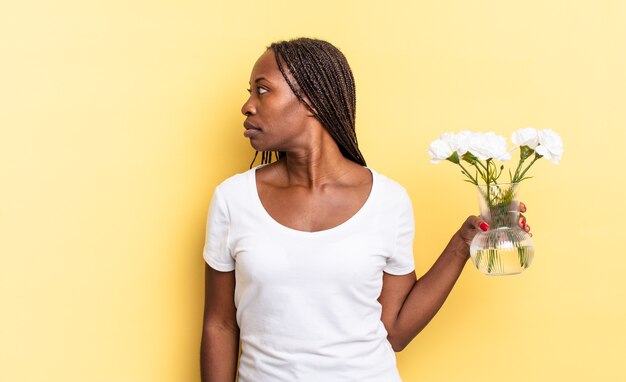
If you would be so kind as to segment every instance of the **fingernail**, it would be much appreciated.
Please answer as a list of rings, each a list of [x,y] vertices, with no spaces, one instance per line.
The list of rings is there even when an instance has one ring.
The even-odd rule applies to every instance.
[[[526,219],[522,217],[521,222],[522,227],[525,227],[526,225]]]
[[[486,222],[482,222],[479,226],[480,226],[481,230],[486,231],[488,231],[489,227],[489,226]]]

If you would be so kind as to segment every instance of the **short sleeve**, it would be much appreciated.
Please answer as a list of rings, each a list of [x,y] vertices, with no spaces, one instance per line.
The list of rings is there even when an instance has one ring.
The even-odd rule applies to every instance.
[[[219,186],[215,190],[208,212],[205,245],[203,251],[203,256],[206,262],[213,268],[219,271],[228,272],[235,269],[235,262],[231,254],[228,242],[230,227],[230,221],[226,205],[220,194]]]
[[[392,254],[387,260],[387,264],[383,269],[384,272],[394,275],[404,275],[410,273],[415,269],[413,253],[413,242],[415,225],[412,204],[409,196],[404,189],[401,194],[397,212],[394,216],[398,216],[394,250]]]

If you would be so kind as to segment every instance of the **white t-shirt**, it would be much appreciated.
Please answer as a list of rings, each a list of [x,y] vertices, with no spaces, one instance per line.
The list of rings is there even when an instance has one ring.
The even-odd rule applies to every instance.
[[[395,275],[403,275],[414,271],[413,247],[414,225],[412,204],[404,188],[396,182],[372,170],[373,183],[370,195],[360,210],[348,220],[336,227],[318,232],[306,232],[289,228],[277,222],[265,210],[258,195],[256,184],[256,168],[228,178],[216,188],[208,214],[206,240],[203,255],[208,265],[221,272],[235,271],[236,285],[234,300],[237,310],[236,316],[241,335],[242,351],[239,363],[239,382],[333,382],[337,381],[380,382],[401,381],[396,365],[395,353],[387,339],[387,332],[381,320],[381,305],[377,300],[381,293],[383,271]]]

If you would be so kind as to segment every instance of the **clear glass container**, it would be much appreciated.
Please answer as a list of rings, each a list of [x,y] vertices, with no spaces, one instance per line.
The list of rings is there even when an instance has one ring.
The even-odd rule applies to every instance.
[[[511,275],[521,273],[531,265],[534,255],[534,244],[529,234],[518,225],[520,215],[519,206],[519,183],[505,183],[501,184],[477,185],[481,218],[487,222],[490,227],[488,231],[484,232],[480,230],[471,243],[470,248],[470,255],[473,263],[481,272],[487,275]]]

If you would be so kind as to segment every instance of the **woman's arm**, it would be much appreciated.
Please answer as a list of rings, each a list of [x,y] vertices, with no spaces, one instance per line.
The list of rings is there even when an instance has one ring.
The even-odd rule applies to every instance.
[[[205,299],[204,318],[200,354],[201,382],[234,382],[236,377],[239,348],[239,328],[236,321],[236,309],[234,303],[235,277],[234,272],[218,272],[205,263]]]
[[[488,225],[477,216],[469,216],[458,231],[453,236],[448,244],[431,269],[418,280],[416,280],[415,272],[406,275],[398,276],[383,273],[383,285],[379,301],[382,306],[382,320],[388,333],[388,339],[395,352],[401,351],[430,321],[442,306],[457,280],[470,256],[469,249],[472,240],[480,228],[487,231]],[[531,235],[526,219],[521,213],[528,211],[526,205],[520,202],[520,215],[518,219],[519,226]]]
[[[395,351],[399,352],[428,324],[442,306],[457,280],[469,258],[469,244],[482,221],[477,216],[470,216],[453,236],[441,255],[427,273],[417,280],[414,272],[408,275],[396,276],[384,273],[383,278],[383,287],[379,301],[383,307],[382,320],[388,332],[388,339]]]

